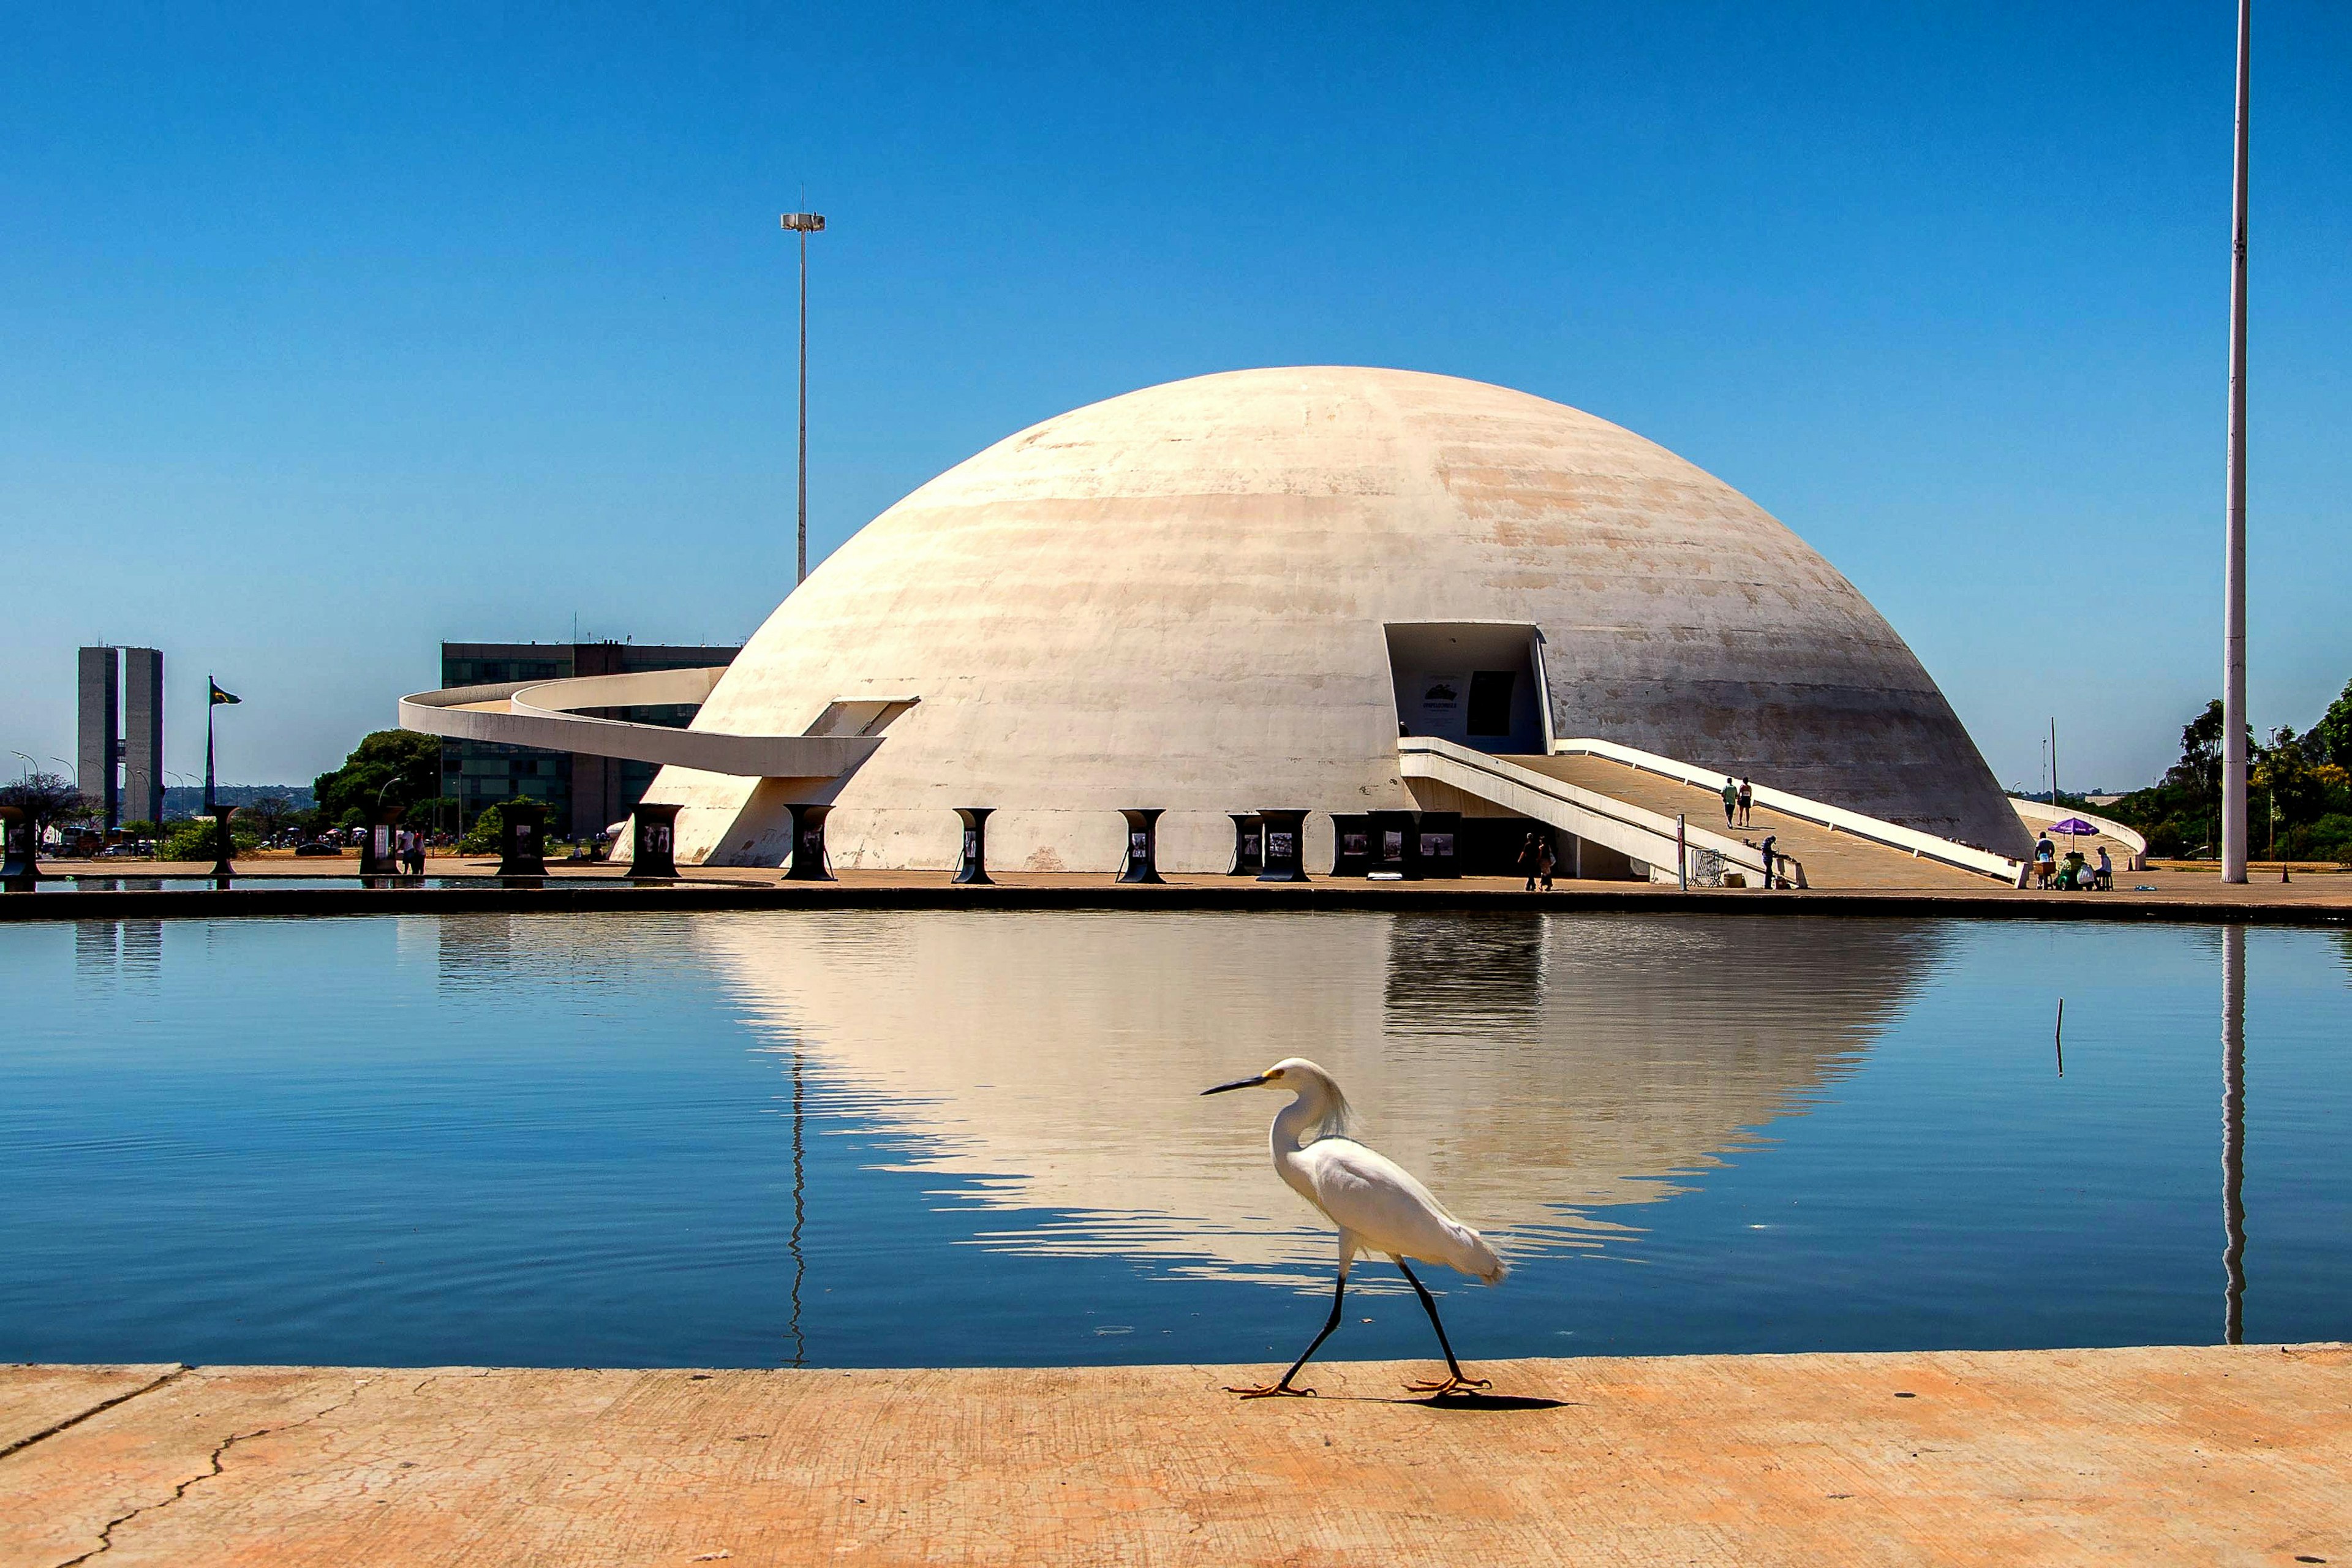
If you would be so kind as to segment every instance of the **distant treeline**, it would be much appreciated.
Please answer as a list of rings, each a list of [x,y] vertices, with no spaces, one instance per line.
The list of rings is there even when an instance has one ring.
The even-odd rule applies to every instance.
[[[2260,858],[2352,862],[2352,681],[2310,730],[2298,734],[2290,727],[2278,727],[2266,743],[2254,740],[2249,728],[2249,824],[2252,852]],[[2224,728],[2221,702],[2216,699],[2182,730],[2180,757],[2156,784],[2095,808],[2080,796],[2062,796],[2063,805],[2099,812],[2141,831],[2157,856],[2216,855],[2220,836],[2221,751]]]
[[[218,801],[232,807],[250,806],[271,801],[281,803],[279,811],[286,816],[315,809],[312,788],[306,784],[273,785],[218,784],[215,793]],[[204,792],[201,786],[168,786],[163,793],[163,819],[169,821],[193,817],[203,808]]]

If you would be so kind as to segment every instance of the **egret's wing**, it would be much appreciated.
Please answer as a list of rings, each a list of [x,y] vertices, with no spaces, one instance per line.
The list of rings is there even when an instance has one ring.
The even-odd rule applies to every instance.
[[[1442,1263],[1490,1282],[1502,1277],[1503,1263],[1477,1232],[1455,1220],[1417,1179],[1391,1160],[1349,1139],[1321,1139],[1300,1152],[1317,1203],[1336,1224],[1357,1236],[1368,1249]]]

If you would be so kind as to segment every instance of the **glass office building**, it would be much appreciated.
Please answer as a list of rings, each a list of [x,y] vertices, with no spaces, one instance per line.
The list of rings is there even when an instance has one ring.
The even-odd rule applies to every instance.
[[[659,768],[647,763],[477,742],[446,740],[443,743],[443,794],[457,800],[464,822],[471,823],[487,806],[521,795],[546,805],[551,829],[562,834],[590,834],[625,818],[644,795]],[[442,687],[486,685],[730,664],[740,649],[734,646],[662,646],[608,641],[573,644],[445,643],[440,647]],[[593,710],[596,716],[684,728],[698,711],[695,706],[681,704]]]

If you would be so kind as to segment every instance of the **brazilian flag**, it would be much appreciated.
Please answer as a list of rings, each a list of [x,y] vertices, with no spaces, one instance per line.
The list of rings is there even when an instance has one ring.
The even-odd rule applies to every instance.
[[[208,678],[211,705],[215,706],[240,703],[241,699],[226,691],[218,684]]]

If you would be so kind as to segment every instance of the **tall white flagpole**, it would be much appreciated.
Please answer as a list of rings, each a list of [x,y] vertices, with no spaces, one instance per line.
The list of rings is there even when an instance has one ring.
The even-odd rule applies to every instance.
[[[2238,26],[2226,518],[2221,879],[2226,883],[2244,883],[2247,879],[2248,780],[2246,668],[2245,513],[2247,211],[2250,65],[2250,0],[2240,0]]]

